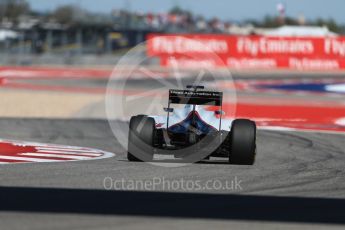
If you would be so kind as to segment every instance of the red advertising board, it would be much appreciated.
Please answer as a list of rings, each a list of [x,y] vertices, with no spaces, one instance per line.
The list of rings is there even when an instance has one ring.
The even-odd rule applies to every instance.
[[[300,70],[338,70],[345,69],[345,59],[339,59],[311,58],[300,58],[292,57],[270,58],[249,58],[229,57],[220,59],[204,58],[193,58],[178,56],[180,57],[172,56],[160,56],[161,63],[160,61],[161,66],[172,67],[177,65],[181,67],[188,68],[199,68],[200,66],[216,68],[214,67],[228,67],[236,69],[269,69],[284,68]]]
[[[282,68],[305,69],[328,69],[332,70],[341,69],[345,69],[345,37],[317,37],[278,37],[256,36],[207,35],[207,34],[168,35],[150,34],[148,37],[147,51],[149,56],[157,56],[161,58],[161,65],[170,66],[173,61],[186,66],[199,65],[194,62],[201,62],[206,65],[221,66],[226,66],[234,68]]]

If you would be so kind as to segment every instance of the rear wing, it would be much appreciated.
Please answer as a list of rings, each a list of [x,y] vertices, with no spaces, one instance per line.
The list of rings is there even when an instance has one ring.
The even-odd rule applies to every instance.
[[[172,89],[170,90],[169,91],[169,104],[182,104],[201,105],[205,105],[222,106],[222,102],[223,94],[222,92],[204,91],[184,90],[178,90]]]

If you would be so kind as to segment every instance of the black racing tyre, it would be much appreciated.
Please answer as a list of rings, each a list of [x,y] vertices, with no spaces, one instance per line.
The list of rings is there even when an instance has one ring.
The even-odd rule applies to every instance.
[[[153,146],[155,131],[155,122],[153,118],[142,115],[133,116],[130,121],[129,125],[128,148],[127,159],[130,161],[151,161],[153,158],[154,150]]]
[[[253,165],[255,161],[256,149],[256,125],[253,121],[245,119],[238,119],[233,121],[231,129],[230,138],[230,146],[229,163],[239,165]]]

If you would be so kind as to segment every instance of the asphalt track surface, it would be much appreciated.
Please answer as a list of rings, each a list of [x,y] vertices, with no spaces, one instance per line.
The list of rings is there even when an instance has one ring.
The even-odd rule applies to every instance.
[[[0,229],[230,229],[343,229],[345,224],[345,135],[341,135],[311,132],[259,131],[257,160],[255,166],[234,166],[218,159],[176,168],[154,166],[147,163],[135,163],[127,161],[125,151],[115,138],[106,119],[85,119],[85,113],[90,117],[102,117],[103,103],[97,103],[75,115],[81,119],[44,119],[0,118],[0,138],[96,148],[117,154],[112,158],[88,161],[53,163],[44,163],[0,165]],[[218,179],[223,185],[228,182],[239,181],[240,187],[210,187],[202,189],[174,188],[163,188],[159,184],[156,188],[132,190],[105,189],[104,184],[105,177],[115,181],[151,181],[156,178],[171,182],[176,181],[196,181],[203,186]],[[92,86],[105,85],[101,82],[82,83]],[[123,121],[113,121],[126,125]],[[316,99],[328,99],[320,96]],[[138,88],[143,83],[138,81]],[[316,98],[310,95],[310,100]],[[145,88],[149,85],[146,81]]]
[[[106,121],[94,120],[10,119],[0,119],[0,134],[2,138],[15,139],[91,147],[116,153],[116,157],[102,160],[64,163],[45,163],[6,165],[0,166],[0,229],[154,229],[171,228],[175,229],[246,228],[264,229],[313,228],[342,228],[345,223],[345,186],[344,175],[345,171],[344,136],[340,135],[310,133],[258,131],[258,157],[255,167],[239,166],[231,166],[222,161],[200,163],[178,168],[157,167],[146,163],[131,163],[126,160],[124,151],[121,146],[114,138]],[[108,177],[117,180],[152,180],[155,176],[169,180],[198,180],[202,183],[216,179],[223,181],[232,180],[236,177],[240,180],[241,189],[219,189],[195,191],[187,189],[146,191],[125,191],[105,190],[103,182]]]

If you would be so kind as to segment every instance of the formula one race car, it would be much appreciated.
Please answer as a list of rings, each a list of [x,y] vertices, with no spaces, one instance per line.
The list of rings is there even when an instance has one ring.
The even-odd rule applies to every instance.
[[[230,164],[249,165],[253,165],[255,160],[256,150],[256,126],[255,122],[245,119],[222,119],[223,112],[222,109],[223,92],[203,91],[204,87],[191,85],[183,90],[177,90],[173,89],[169,90],[169,98],[168,107],[164,109],[167,115],[163,116],[140,115],[134,116],[130,119],[129,129],[128,152],[127,157],[129,161],[152,161],[155,153],[162,154],[173,154],[175,158],[183,160],[185,162],[195,162],[210,158],[210,156],[219,157],[227,157]],[[181,108],[172,108],[172,104],[184,106]],[[220,108],[220,110],[213,111],[209,108]]]

